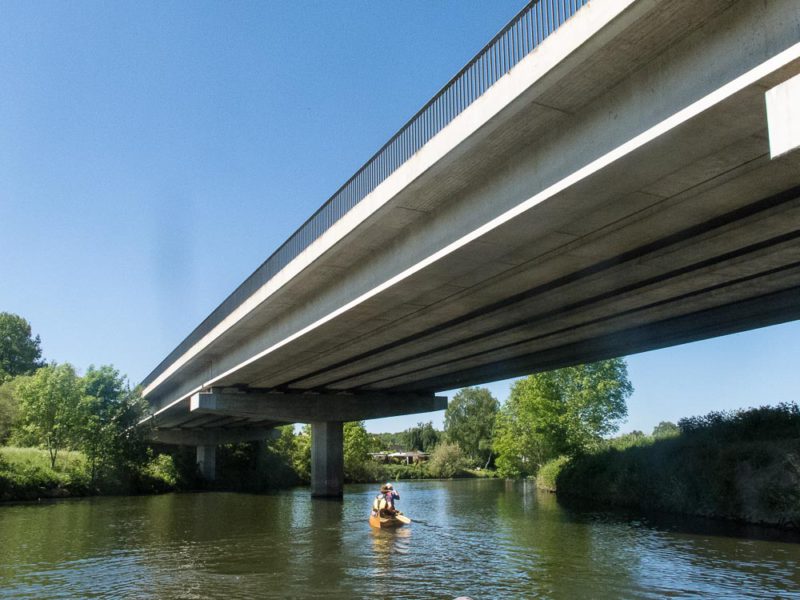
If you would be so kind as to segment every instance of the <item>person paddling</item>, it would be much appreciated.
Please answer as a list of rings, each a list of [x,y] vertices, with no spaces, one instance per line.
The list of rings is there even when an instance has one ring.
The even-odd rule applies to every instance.
[[[399,494],[389,482],[381,486],[380,492],[373,501],[372,509],[369,521],[371,527],[378,528],[394,528],[406,525],[411,524],[411,519],[407,517],[395,508],[395,500],[401,498]]]
[[[391,507],[396,513],[395,500],[400,500],[400,495],[394,488],[392,484],[387,482],[385,485],[387,492],[385,495],[387,501]]]
[[[391,483],[387,483],[382,486],[379,493],[373,502],[373,514],[382,517],[388,517],[395,516],[398,512],[394,504],[395,500],[400,498],[399,494],[393,487]]]

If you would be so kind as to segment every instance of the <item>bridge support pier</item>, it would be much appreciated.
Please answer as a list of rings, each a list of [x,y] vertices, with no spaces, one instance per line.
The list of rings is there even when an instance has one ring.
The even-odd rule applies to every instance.
[[[216,477],[216,445],[200,445],[196,447],[196,455],[197,463],[204,480],[209,481],[214,481]]]
[[[330,421],[326,422],[312,422],[311,459],[311,479],[312,497],[318,497],[341,498],[343,494],[343,423],[339,421]]]

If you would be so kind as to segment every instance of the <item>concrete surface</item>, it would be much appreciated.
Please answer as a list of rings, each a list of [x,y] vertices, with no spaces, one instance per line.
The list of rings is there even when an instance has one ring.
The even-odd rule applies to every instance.
[[[430,394],[434,392],[612,356],[622,355],[800,318],[800,153],[794,151],[771,159],[765,93],[800,74],[800,14],[795,0],[642,0],[628,1],[596,0],[581,10],[333,227],[181,357],[150,375],[145,391],[157,428],[185,430],[272,426],[269,412],[200,414],[191,410],[191,397],[213,388],[277,390],[287,394],[322,393],[343,415],[351,393]]]

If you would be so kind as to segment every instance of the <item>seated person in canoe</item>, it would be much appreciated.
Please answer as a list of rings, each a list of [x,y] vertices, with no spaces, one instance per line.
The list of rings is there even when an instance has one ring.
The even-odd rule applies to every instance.
[[[392,484],[388,483],[381,487],[380,492],[373,501],[372,510],[373,516],[388,517],[392,517],[397,516],[398,512],[394,504],[395,500],[400,498],[399,493],[393,488]]]

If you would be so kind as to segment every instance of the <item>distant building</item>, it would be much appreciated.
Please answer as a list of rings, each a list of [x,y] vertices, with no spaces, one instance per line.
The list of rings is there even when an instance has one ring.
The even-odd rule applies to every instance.
[[[386,452],[371,453],[370,455],[373,460],[384,463],[405,464],[409,465],[424,462],[429,459],[429,454],[424,452],[416,451],[405,452],[401,451],[397,452],[385,451]]]

